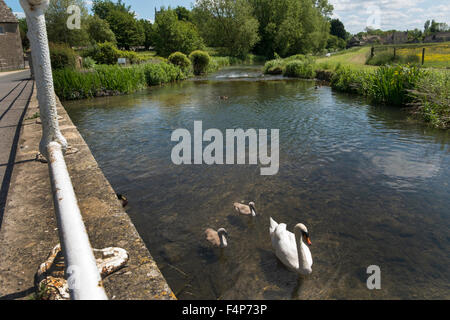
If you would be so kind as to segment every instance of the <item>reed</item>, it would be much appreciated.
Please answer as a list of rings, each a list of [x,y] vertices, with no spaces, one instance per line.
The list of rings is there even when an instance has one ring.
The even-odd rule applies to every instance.
[[[445,129],[450,128],[450,72],[432,72],[419,79],[414,89],[408,91],[412,100],[409,104],[416,118],[421,118],[435,127]]]
[[[382,66],[372,73],[366,73],[366,77],[363,81],[365,85],[365,93],[373,102],[389,104],[400,106],[406,105],[411,100],[408,94],[408,90],[414,89],[420,78],[425,77],[426,72],[415,66],[405,65],[407,66],[399,65],[395,66]]]
[[[151,63],[147,64],[135,65],[129,67],[125,67],[105,65],[94,66],[92,70],[80,71],[69,69],[54,70],[53,73],[55,92],[62,100],[72,100],[110,95],[128,94],[141,90],[150,85],[158,85],[179,80],[184,79],[185,75],[179,67],[165,63],[160,63],[156,64]]]

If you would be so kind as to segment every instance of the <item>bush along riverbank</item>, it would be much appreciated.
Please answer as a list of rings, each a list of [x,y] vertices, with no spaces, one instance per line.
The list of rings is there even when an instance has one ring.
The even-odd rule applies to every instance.
[[[333,74],[331,78],[331,87],[340,91],[359,94],[365,96],[372,102],[395,106],[404,107],[415,118],[428,123],[432,126],[438,128],[446,129],[450,128],[450,73],[443,71],[433,71],[422,69],[416,66],[410,65],[395,65],[393,66],[383,66],[373,70],[356,70],[348,68],[338,68]]]
[[[450,73],[445,71],[427,70],[414,65],[389,65],[376,68],[359,68],[343,67],[338,63],[333,70],[323,67],[323,64],[316,64],[312,57],[297,55],[283,59],[279,58],[266,62],[262,72],[266,74],[277,74],[292,77],[308,79],[314,78],[329,82],[333,89],[344,92],[363,95],[371,102],[401,107],[405,107],[410,114],[415,118],[430,123],[433,127],[446,129],[450,128]]]
[[[263,70],[263,74],[282,75],[287,77],[291,77],[308,79],[312,79],[316,76],[314,59],[312,57],[299,54],[283,59],[278,57],[265,63]]]
[[[152,85],[159,85],[165,83],[186,79],[187,77],[180,67],[167,63],[151,63],[126,67],[106,65],[96,65],[92,69],[80,71],[68,68],[56,70],[53,71],[53,76],[55,92],[62,100],[72,100],[112,95],[127,94],[132,93]]]
[[[73,100],[113,95],[128,94],[144,89],[148,86],[160,85],[186,79],[195,75],[201,75],[217,71],[225,67],[240,64],[252,64],[263,61],[261,57],[249,54],[245,59],[231,57],[211,56],[206,51],[195,51],[188,57],[179,51],[170,55],[168,59],[162,59],[155,61],[127,66],[100,64],[89,56],[85,57],[83,61],[84,70],[77,70],[71,66],[63,68],[54,68],[53,75],[55,93],[63,100]],[[102,56],[109,56],[102,51]],[[116,55],[112,60],[116,59]],[[96,56],[98,60],[102,61]]]

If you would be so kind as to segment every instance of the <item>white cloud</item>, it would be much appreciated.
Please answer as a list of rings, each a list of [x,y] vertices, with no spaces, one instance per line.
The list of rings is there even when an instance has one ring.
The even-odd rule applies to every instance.
[[[344,24],[349,32],[356,33],[364,30],[367,25],[368,18],[379,13],[380,23],[380,29],[385,30],[393,29],[404,30],[417,28],[422,29],[424,22],[429,19],[433,19],[450,24],[450,6],[447,0],[353,0],[329,0],[334,7],[333,19],[338,17]]]

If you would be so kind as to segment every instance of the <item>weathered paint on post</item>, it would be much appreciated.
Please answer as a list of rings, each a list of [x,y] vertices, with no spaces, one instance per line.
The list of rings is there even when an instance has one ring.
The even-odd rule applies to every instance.
[[[40,144],[40,152],[48,159],[47,147],[50,142],[57,141],[61,146],[64,153],[67,147],[67,143],[60,131],[57,117],[56,104],[48,43],[45,19],[45,12],[49,5],[49,0],[20,0],[21,5],[25,11],[28,28],[28,36],[30,43],[34,74],[36,82],[37,94],[37,98],[39,102],[40,114],[43,126],[43,135]]]
[[[77,300],[103,300],[107,299],[85,227],[64,158],[64,153],[67,148],[67,143],[60,131],[58,121],[50,58],[44,13],[48,7],[50,0],[19,0],[25,12],[28,26],[28,36],[30,41],[40,114],[42,122],[43,135],[40,144],[40,151],[48,160],[55,210],[59,228],[59,235],[65,259],[65,270],[68,281],[71,298]]]
[[[72,299],[79,300],[102,300],[107,298],[103,288],[101,278],[82,218],[77,201],[67,169],[63,154],[61,149],[61,145],[56,142],[51,142],[48,147],[50,176],[53,193],[54,203],[58,225],[59,235],[65,260],[66,269],[65,270]]]

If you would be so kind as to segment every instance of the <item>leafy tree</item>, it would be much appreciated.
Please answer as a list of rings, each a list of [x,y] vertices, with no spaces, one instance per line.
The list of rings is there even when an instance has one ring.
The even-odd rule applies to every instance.
[[[421,41],[423,36],[422,31],[416,28],[416,29],[408,31],[408,40],[412,42],[419,42]]]
[[[226,48],[226,54],[234,56],[245,56],[254,46],[259,40],[258,29],[259,25],[258,21],[253,15],[253,9],[247,0],[197,0],[195,7],[195,20],[203,37],[208,40],[208,44],[215,46]]]
[[[30,47],[30,45],[29,40],[27,36],[28,28],[26,20],[26,18],[20,18],[19,20],[18,18],[19,24],[19,28],[22,44],[23,50],[25,51],[29,49]]]
[[[259,34],[262,40],[255,46],[255,51],[260,54],[271,57],[277,52],[281,55],[284,56],[300,53],[321,52],[326,46],[329,32],[329,16],[332,11],[332,7],[327,0],[248,0],[252,6],[254,14],[259,22]]]
[[[330,22],[331,25],[330,30],[330,34],[338,37],[344,40],[346,40],[347,36],[347,31],[346,31],[343,23],[338,19],[332,19]]]
[[[131,7],[126,5],[120,0],[116,4],[110,0],[94,0],[92,8],[93,12],[101,18],[107,21],[116,38],[118,46],[122,48],[128,49],[133,46],[138,46],[143,44],[145,40],[144,28],[137,20],[133,11],[131,11]]]
[[[153,29],[154,45],[156,50],[159,55],[167,57],[172,53],[178,51],[188,55],[192,51],[204,48],[203,40],[200,36],[195,25],[186,21],[180,21],[175,11],[171,9],[161,9],[156,16],[155,22],[153,25]]]
[[[128,50],[131,46],[138,46],[143,44],[145,39],[144,31],[141,25],[137,21],[134,16],[134,14],[132,14],[117,10],[112,10],[109,14],[107,18],[112,30],[116,37],[118,46],[121,48],[124,48]]]
[[[443,32],[448,31],[450,30],[449,26],[445,23],[441,23],[437,22],[434,20],[427,20],[424,26],[424,34],[429,35],[429,34],[433,34],[439,32]]]
[[[107,20],[108,17],[112,11],[120,11],[126,13],[130,13],[131,11],[131,6],[127,6],[121,1],[123,0],[119,0],[115,3],[110,0],[93,0],[92,9],[95,15],[99,16],[102,19]]]
[[[314,7],[318,9],[320,14],[324,17],[328,17],[331,16],[334,8],[328,1],[329,0],[313,0],[313,3]]]
[[[138,22],[143,30],[144,34],[144,42],[143,44],[146,49],[150,49],[148,48],[154,45],[153,37],[154,39],[153,28],[151,22],[148,20],[142,19],[138,21]]]
[[[87,30],[86,20],[88,16],[88,11],[83,0],[54,0],[50,2],[49,7],[45,14],[48,38],[50,42],[59,43],[65,43],[71,46],[78,46],[86,44],[89,42]],[[81,29],[77,29],[71,30],[67,28],[67,21],[70,15],[67,12],[68,7],[72,5],[77,5],[81,11]]]
[[[429,30],[431,23],[431,21],[429,20],[427,20],[424,25],[424,33],[426,34]]]
[[[327,49],[336,50],[341,50],[346,48],[346,41],[343,39],[334,35],[332,35],[328,38],[327,43]]]
[[[52,69],[57,69],[70,68],[75,69],[76,65],[76,58],[77,56],[74,50],[66,44],[59,44],[49,43],[50,55]]]
[[[117,43],[116,37],[110,28],[109,23],[105,20],[101,19],[99,16],[95,15],[91,16],[87,19],[87,31],[91,40],[97,43],[102,43],[106,42]]]
[[[174,9],[177,15],[178,19],[179,20],[184,21],[188,21],[192,22],[192,14],[187,8],[180,6],[178,6],[178,7]]]

